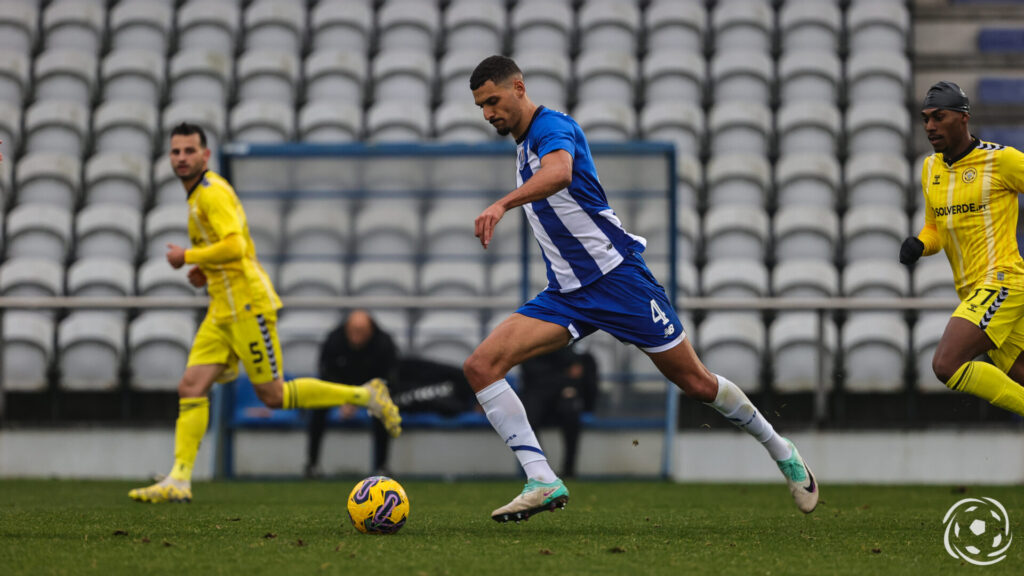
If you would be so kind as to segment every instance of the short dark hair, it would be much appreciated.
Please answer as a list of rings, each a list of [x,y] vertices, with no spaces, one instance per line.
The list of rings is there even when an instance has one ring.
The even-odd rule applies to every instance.
[[[506,80],[515,75],[521,75],[522,73],[520,69],[512,59],[501,55],[494,55],[485,59],[477,65],[472,74],[470,80],[470,90],[476,90],[488,81],[498,84]]]
[[[177,135],[188,136],[195,134],[199,135],[200,144],[202,148],[206,148],[207,144],[207,140],[204,130],[198,125],[186,122],[182,122],[172,128],[171,135],[172,137]]]

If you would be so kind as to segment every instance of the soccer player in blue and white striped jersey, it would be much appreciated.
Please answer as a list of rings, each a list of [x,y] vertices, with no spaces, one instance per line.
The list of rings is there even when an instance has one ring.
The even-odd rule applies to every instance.
[[[536,512],[565,507],[569,491],[551,468],[526,417],[523,405],[504,377],[511,368],[531,357],[556,350],[599,329],[644,350],[659,370],[688,396],[712,406],[739,427],[758,439],[777,463],[800,510],[809,514],[817,504],[819,491],[815,478],[791,442],[778,434],[737,385],[705,368],[687,339],[673,306],[641,257],[646,241],[627,232],[608,204],[582,129],[570,116],[534,104],[527,95],[522,72],[510,57],[492,56],[482,61],[471,75],[470,86],[476,104],[501,136],[512,134],[517,143],[517,188],[484,210],[475,220],[475,232],[485,250],[491,244],[496,226],[508,210],[522,205],[542,250],[547,270],[549,286],[499,325],[468,358],[463,369],[492,426],[514,452],[529,479],[521,493],[508,504],[491,513],[498,522],[527,519]]]

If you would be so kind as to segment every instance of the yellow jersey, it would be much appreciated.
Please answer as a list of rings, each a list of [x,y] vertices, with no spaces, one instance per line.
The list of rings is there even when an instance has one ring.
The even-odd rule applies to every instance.
[[[233,234],[237,234],[243,242],[241,258],[215,264],[197,262],[207,279],[207,286],[210,297],[210,304],[207,315],[216,323],[234,322],[260,314],[271,313],[281,307],[281,302],[268,276],[257,259],[254,245],[250,235],[244,210],[231,185],[221,176],[207,169],[188,196],[189,214],[189,235],[193,248],[205,248],[217,243]]]
[[[958,295],[962,301],[976,288],[986,283],[999,283],[1011,289],[1024,289],[1024,261],[1019,253],[1016,235],[1018,212],[1018,194],[1024,191],[1024,154],[1013,148],[974,139],[972,148],[962,157],[948,165],[940,152],[925,158],[922,168],[922,185],[925,202],[925,225],[918,237],[925,245],[924,255],[931,255],[944,248],[952,269]]]

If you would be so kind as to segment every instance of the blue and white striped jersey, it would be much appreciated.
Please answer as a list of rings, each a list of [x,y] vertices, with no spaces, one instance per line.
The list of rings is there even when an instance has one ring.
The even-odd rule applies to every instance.
[[[642,252],[646,245],[646,239],[628,233],[610,207],[598,177],[588,144],[581,128],[572,118],[563,113],[539,107],[525,133],[517,142],[517,187],[523,185],[541,166],[541,157],[556,150],[565,150],[573,156],[572,180],[568,187],[544,199],[523,206],[544,256],[550,290],[569,292],[591,283],[617,267],[630,252]]]

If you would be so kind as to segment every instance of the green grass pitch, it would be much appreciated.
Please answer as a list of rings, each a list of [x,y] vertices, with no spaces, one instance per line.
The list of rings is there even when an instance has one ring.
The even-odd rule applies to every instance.
[[[806,517],[795,509],[784,485],[695,485],[658,482],[570,482],[571,498],[567,510],[540,514],[521,524],[496,524],[488,513],[514,496],[522,485],[514,481],[458,482],[402,481],[412,502],[409,522],[394,536],[362,536],[348,523],[344,500],[357,479],[323,482],[221,482],[196,484],[194,503],[183,505],[134,504],[125,495],[136,483],[24,480],[0,481],[0,573],[8,576],[61,574],[132,575],[242,574],[246,576],[302,574],[487,575],[516,574],[589,575],[708,574],[778,575],[953,574],[974,570],[987,575],[1020,574],[1024,565],[1024,492],[1018,487],[882,487],[825,485],[818,510]],[[1015,538],[1005,561],[981,569],[949,556],[943,548],[943,516],[949,507],[966,496],[989,496],[1006,506]]]

